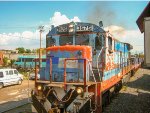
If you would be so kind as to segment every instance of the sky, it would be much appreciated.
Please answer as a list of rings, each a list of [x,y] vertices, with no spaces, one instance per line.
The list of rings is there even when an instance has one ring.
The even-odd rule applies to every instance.
[[[6,1],[0,1],[0,49],[14,49],[18,47],[22,47],[32,49],[39,48],[39,32],[38,28],[40,25],[44,25],[44,30],[45,30],[42,34],[42,46],[45,47],[45,36],[50,29],[51,24],[55,26],[73,21],[78,22],[87,22],[91,23],[98,24],[99,21],[103,21],[104,29],[109,31],[112,35],[121,41],[131,43],[134,47],[134,51],[143,51],[144,40],[143,36],[137,26],[136,21],[139,16],[142,12],[148,3],[148,1],[95,1],[97,2],[91,1],[44,1],[46,2],[38,1],[20,1],[22,2],[16,1],[10,1],[4,2]]]

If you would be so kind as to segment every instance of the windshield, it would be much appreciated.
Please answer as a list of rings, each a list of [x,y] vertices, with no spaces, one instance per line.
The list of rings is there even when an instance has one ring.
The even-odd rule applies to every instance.
[[[81,35],[77,35],[75,40],[75,44],[78,45],[89,45],[89,35],[87,34],[79,34]]]
[[[79,34],[81,35],[76,35],[75,38],[75,45],[88,45],[89,43],[89,35],[87,34]],[[59,41],[59,45],[66,45],[67,44],[72,45],[73,43],[73,36],[60,36]]]
[[[60,36],[59,41],[59,45],[66,45],[67,44],[72,45],[73,43],[73,37],[71,36]]]

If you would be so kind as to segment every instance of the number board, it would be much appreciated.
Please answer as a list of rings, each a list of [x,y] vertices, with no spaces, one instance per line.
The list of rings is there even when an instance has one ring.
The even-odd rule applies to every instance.
[[[89,31],[93,31],[93,25],[76,25],[76,32],[80,32]],[[69,29],[67,25],[62,25],[58,27],[57,28],[57,32],[60,33],[68,33],[69,31]]]
[[[63,26],[59,26],[57,29],[58,32],[60,33],[64,33],[68,32],[68,26],[64,25]]]
[[[93,31],[93,26],[91,25],[83,25],[85,26],[81,25],[78,25],[76,30],[77,32],[84,31]]]

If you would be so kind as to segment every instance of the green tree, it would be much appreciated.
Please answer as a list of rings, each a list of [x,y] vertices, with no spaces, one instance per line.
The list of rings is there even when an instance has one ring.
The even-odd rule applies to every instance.
[[[32,49],[32,53],[36,53],[36,49]]]
[[[46,54],[46,50],[42,49],[41,50],[42,55]],[[38,55],[40,50],[38,48],[37,50],[36,48],[36,52]]]
[[[26,49],[26,53],[31,53],[31,50],[30,49]]]
[[[18,49],[17,47],[18,53],[25,53],[25,49],[23,47],[19,47]]]
[[[11,58],[10,63],[11,69],[13,65],[15,61],[16,60],[12,59]]]
[[[8,60],[10,60],[6,57],[4,57],[3,60],[3,65],[6,66],[8,65]]]

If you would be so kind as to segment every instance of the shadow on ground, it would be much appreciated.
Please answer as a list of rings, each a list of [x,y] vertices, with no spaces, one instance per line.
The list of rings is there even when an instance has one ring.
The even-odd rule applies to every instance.
[[[28,103],[28,99],[21,99],[23,100],[15,101],[11,101],[4,103],[0,104],[0,113],[33,113],[32,110],[32,105],[29,101]]]
[[[142,77],[137,79],[137,80],[130,82],[129,82],[126,84],[128,87],[135,88],[143,90],[148,91],[150,92],[150,75],[148,74],[143,74],[143,76]]]

